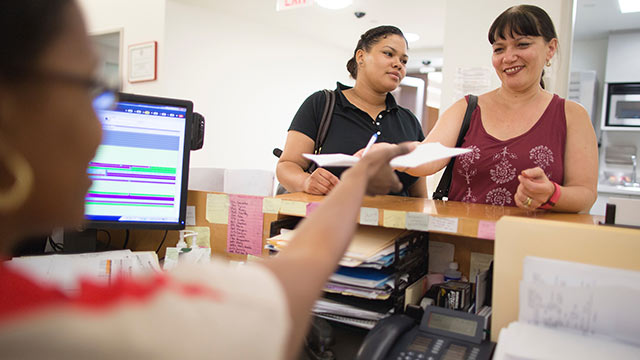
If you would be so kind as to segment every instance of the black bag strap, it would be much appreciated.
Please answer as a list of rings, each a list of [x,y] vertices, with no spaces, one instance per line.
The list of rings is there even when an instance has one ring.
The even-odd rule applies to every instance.
[[[454,163],[456,158],[452,156],[444,172],[436,190],[432,196],[434,200],[448,200],[448,196],[451,182]],[[477,105],[477,96],[473,95],[469,95],[469,100],[459,134],[456,143],[456,147],[460,147],[468,130],[471,120],[471,116]]]
[[[321,119],[318,129],[317,136],[315,141],[314,150],[314,154],[319,154],[322,150],[322,146],[326,138],[330,124],[331,124],[332,115],[335,104],[336,96],[335,91],[323,89],[325,96],[325,102]],[[312,173],[318,166],[312,161],[309,167],[305,172]]]

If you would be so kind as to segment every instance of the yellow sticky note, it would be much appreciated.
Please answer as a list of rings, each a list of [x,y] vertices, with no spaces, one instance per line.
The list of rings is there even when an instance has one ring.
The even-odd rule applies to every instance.
[[[406,217],[406,212],[402,211],[387,210],[383,210],[383,227],[396,228],[405,229]]]
[[[268,214],[278,214],[281,208],[282,200],[283,199],[265,197],[263,200],[263,210],[262,208],[263,213]]]
[[[228,224],[229,204],[229,199],[228,195],[224,194],[207,194],[206,211],[206,220],[211,223],[218,224]]]
[[[211,247],[210,238],[210,227],[185,226],[185,230],[195,231],[198,235],[195,237],[195,241],[196,246],[209,248]],[[190,237],[190,239],[186,241],[190,245],[194,238]]]
[[[282,200],[281,206],[280,208],[280,212],[287,215],[301,216],[302,217],[306,216],[307,210],[307,204],[304,202],[286,200]]]

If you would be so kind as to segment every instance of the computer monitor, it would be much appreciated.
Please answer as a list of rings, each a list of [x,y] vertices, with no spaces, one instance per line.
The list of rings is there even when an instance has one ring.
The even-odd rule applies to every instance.
[[[110,110],[101,110],[96,112],[103,126],[103,139],[94,158],[89,165],[88,171],[93,183],[86,196],[85,207],[85,216],[88,221],[87,228],[161,229],[166,230],[183,229],[185,225],[191,130],[193,105],[190,101],[121,93],[115,107]]]

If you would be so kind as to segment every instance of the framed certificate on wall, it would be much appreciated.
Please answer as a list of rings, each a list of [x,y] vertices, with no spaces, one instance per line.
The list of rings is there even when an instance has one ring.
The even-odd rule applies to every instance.
[[[128,81],[131,83],[156,80],[157,70],[157,41],[151,41],[143,43],[131,45],[128,48]]]

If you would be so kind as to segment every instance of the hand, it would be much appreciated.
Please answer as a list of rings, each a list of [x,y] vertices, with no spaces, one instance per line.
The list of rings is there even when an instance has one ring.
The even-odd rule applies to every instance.
[[[387,194],[392,191],[397,192],[402,189],[402,184],[389,163],[393,158],[410,152],[414,150],[416,145],[408,142],[397,145],[386,143],[381,143],[373,145],[366,155],[352,168],[343,175],[348,176],[359,171],[364,170],[367,178],[367,187],[366,191],[368,195]]]
[[[304,183],[304,187],[303,191],[310,194],[319,195],[325,195],[329,193],[340,181],[338,177],[337,177],[327,170],[323,168],[317,168],[311,175],[307,177]]]
[[[522,173],[518,177],[520,183],[514,196],[515,203],[518,207],[529,210],[536,209],[540,206],[548,201],[555,191],[555,187],[540,167],[523,170]]]

